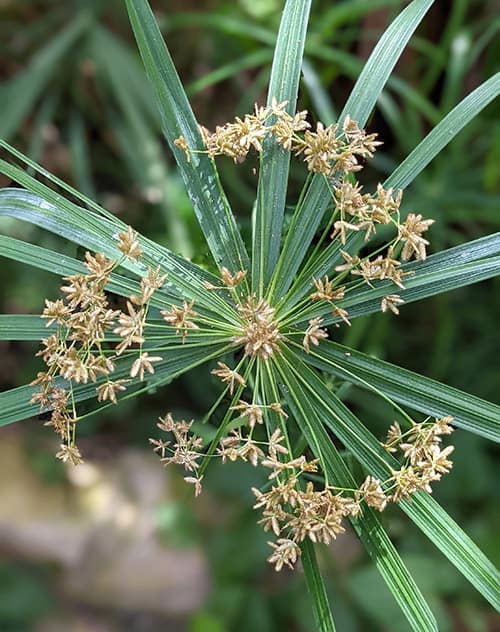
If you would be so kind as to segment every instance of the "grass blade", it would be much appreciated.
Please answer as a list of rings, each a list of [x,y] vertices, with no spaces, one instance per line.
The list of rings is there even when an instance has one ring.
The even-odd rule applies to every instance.
[[[274,269],[279,255],[290,160],[290,152],[286,150],[271,137],[264,141],[260,162],[260,168],[253,239],[252,275],[254,291],[258,291],[262,295]],[[286,109],[292,116],[295,112],[305,39],[311,3],[311,0],[287,0],[280,25],[273,61],[267,101],[269,106],[274,97],[278,102],[288,101]]]
[[[319,570],[313,545],[309,540],[305,540],[301,545],[301,549],[302,553],[301,558],[305,577],[313,606],[314,615],[318,628],[319,632],[335,632],[335,627],[326,592],[322,576]]]
[[[347,115],[359,123],[360,127],[364,127],[381,92],[408,41],[433,3],[433,0],[415,0],[399,14],[379,40],[363,69],[339,117],[341,123]]]
[[[97,29],[93,34],[91,44],[94,57],[107,74],[109,85],[123,114],[124,122],[116,117],[113,111],[111,125],[121,146],[123,155],[136,182],[145,191],[152,190],[158,193],[158,201],[155,205],[164,218],[166,231],[166,245],[177,253],[189,258],[193,256],[192,244],[187,233],[186,222],[179,216],[178,207],[180,189],[184,195],[184,188],[177,175],[171,174],[163,155],[163,149],[156,133],[160,128],[159,116],[157,112],[152,116],[150,108],[154,108],[154,94],[141,66],[136,66],[129,50],[105,29]]]
[[[498,592],[498,573],[494,566],[484,554],[430,495],[420,492],[412,495],[412,501],[401,502],[400,506],[442,552],[491,604],[500,609],[500,598]],[[373,475],[382,480],[386,478],[392,468],[397,469],[399,466],[397,461],[383,449],[380,443],[355,415],[350,411],[336,395],[327,389],[321,379],[302,363],[297,378],[302,384],[307,396],[313,400],[325,423],[335,434],[362,465]],[[429,518],[433,515],[440,519],[435,522]],[[296,357],[293,365],[298,366]]]
[[[398,403],[428,415],[436,417],[453,416],[455,425],[466,430],[483,436],[493,441],[500,442],[500,407],[482,399],[413,372],[330,341],[325,341],[316,349],[312,350],[309,355],[304,354],[303,359],[309,364],[371,390],[376,389]]]
[[[182,135],[192,150],[205,150],[199,127],[153,14],[146,0],[125,0],[130,20],[147,73],[154,88],[158,106],[161,114],[163,130],[178,164],[180,172],[194,207],[197,218],[216,263],[233,271],[249,269],[248,255],[227,200],[220,186],[214,162],[204,153],[191,153],[191,158],[189,163],[183,151],[173,144],[174,140]]]
[[[0,215],[12,216],[32,223],[92,250],[100,252],[111,258],[121,259],[116,240],[109,239],[125,226],[117,220],[110,221],[72,203],[18,169],[0,161],[0,170],[22,183],[32,187],[34,193],[20,189],[4,189],[0,191]],[[140,240],[145,252],[144,257],[145,263],[156,268],[158,265],[168,273],[168,280],[165,287],[172,292],[172,286],[198,301],[200,306],[213,309],[214,298],[219,302],[221,309],[230,310],[227,303],[222,297],[208,297],[203,285],[204,278],[213,283],[217,283],[217,279],[191,263],[142,237]],[[141,277],[146,271],[146,265],[126,260],[121,265]]]
[[[62,277],[76,274],[87,273],[86,269],[81,261],[54,251],[12,238],[0,235],[0,256],[47,271]],[[116,273],[112,273],[107,287],[108,291],[121,296],[128,296],[140,293],[140,286],[139,282]],[[166,286],[157,291],[151,300],[151,306],[161,308],[169,307],[173,303],[178,303],[183,297],[171,286]]]
[[[365,507],[361,518],[351,521],[354,528],[409,622],[413,630],[425,631],[437,630],[436,622],[430,609],[384,529],[376,512],[369,507]],[[289,353],[286,363],[281,362],[277,365],[286,388],[284,395],[297,422],[306,439],[321,462],[329,483],[340,487],[355,488],[357,484],[325,430],[321,420],[323,413],[319,411],[298,380],[298,373],[294,371],[297,361]]]
[[[14,314],[3,315],[3,313],[0,317],[0,340],[15,341],[37,341],[57,331],[54,327],[46,328],[47,321],[36,315]]]
[[[16,132],[25,117],[33,108],[36,102],[53,73],[57,71],[58,65],[63,57],[75,43],[89,24],[90,15],[85,11],[78,14],[68,27],[53,36],[48,44],[36,53],[28,67],[2,86],[0,90],[0,101],[2,105],[2,115],[0,119],[0,137],[8,139]]]
[[[321,79],[312,62],[308,59],[304,57],[302,65],[303,82],[308,91],[308,95],[311,100],[318,117],[325,125],[329,125],[335,122],[337,116],[331,99],[327,91],[321,82]]]
[[[83,191],[86,195],[95,199],[97,197],[93,181],[91,161],[84,122],[82,115],[78,110],[74,109],[71,114],[69,123],[68,136],[68,146],[71,157],[71,163],[74,175],[75,182],[79,189]]]
[[[189,345],[173,348],[169,352],[168,360],[164,360],[155,364],[155,373],[152,379],[141,385],[139,390],[142,392],[166,384],[183,373],[220,355],[227,349],[227,345],[218,344],[210,348],[211,353],[206,345],[189,349]],[[38,415],[40,411],[39,405],[30,403],[31,396],[37,391],[38,387],[26,385],[0,393],[0,427],[15,422]],[[99,379],[97,383],[79,384],[73,389],[75,402],[85,401],[96,397],[95,387],[100,383]],[[129,373],[132,360],[123,358],[116,363],[117,368],[114,377],[126,377]],[[109,403],[103,407],[108,407]]]

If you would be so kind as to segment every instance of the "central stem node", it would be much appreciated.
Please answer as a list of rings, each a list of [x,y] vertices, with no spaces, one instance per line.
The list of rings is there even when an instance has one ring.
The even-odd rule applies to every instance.
[[[234,338],[234,341],[244,345],[245,355],[252,357],[259,357],[265,361],[275,352],[279,352],[279,347],[278,342],[282,337],[279,331],[278,323],[275,319],[275,310],[264,298],[258,299],[254,296],[248,296],[245,302],[237,307],[242,323],[242,334]]]

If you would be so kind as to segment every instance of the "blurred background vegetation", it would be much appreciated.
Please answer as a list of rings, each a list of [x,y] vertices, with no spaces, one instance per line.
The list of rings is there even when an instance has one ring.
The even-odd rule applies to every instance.
[[[204,414],[219,391],[204,368],[160,391],[124,404],[82,426],[82,446],[90,461],[80,474],[68,472],[54,458],[53,438],[38,419],[2,430],[0,446],[0,630],[21,630],[173,630],[194,632],[309,631],[314,629],[301,573],[277,575],[266,562],[266,536],[256,524],[249,487],[257,483],[253,469],[238,463],[212,469],[202,501],[194,505],[177,472],[164,472],[148,451],[147,438],[155,435],[155,418],[168,410],[191,420]],[[120,0],[0,0],[0,136],[112,211],[141,232],[200,263],[211,265],[187,198],[161,134],[153,98]],[[500,57],[499,20],[493,0],[444,0],[436,2],[403,56],[368,125],[385,143],[365,175],[365,187],[380,181],[461,98],[494,73]],[[283,0],[151,0],[199,122],[210,128],[263,103]],[[499,278],[405,307],[398,319],[385,315],[359,319],[337,333],[339,341],[498,403],[500,286]],[[432,252],[493,232],[500,227],[500,124],[498,105],[491,104],[432,162],[405,194],[403,208],[436,218],[431,237]],[[334,120],[366,58],[388,23],[406,3],[401,0],[316,0],[313,5],[299,105],[327,124]],[[387,512],[386,525],[435,612],[442,631],[487,632],[496,628],[492,613],[478,595],[397,510]],[[320,555],[340,631],[368,630],[403,631],[407,629],[395,603],[352,533],[348,532]],[[499,560],[500,544],[493,528],[500,512],[491,444],[457,430],[454,472],[435,488],[438,499],[493,560]],[[3,313],[40,313],[44,297],[56,297],[61,279],[3,259],[0,268],[0,306]],[[221,176],[244,233],[248,233],[256,182],[251,159],[239,166],[220,159]],[[34,345],[0,342],[0,389],[7,389],[30,381],[38,368]],[[390,423],[389,412],[379,400],[354,387],[342,389],[342,396],[380,436]],[[31,226],[2,218],[0,231],[78,257],[77,248]],[[292,172],[290,203],[299,191],[303,175]]]

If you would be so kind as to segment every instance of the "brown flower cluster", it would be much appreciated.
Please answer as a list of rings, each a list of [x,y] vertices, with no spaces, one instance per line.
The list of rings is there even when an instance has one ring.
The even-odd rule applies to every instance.
[[[404,498],[409,498],[411,494],[421,488],[431,494],[431,483],[440,480],[442,475],[448,473],[452,466],[452,462],[448,458],[455,448],[451,445],[441,449],[441,436],[450,434],[453,430],[451,424],[453,417],[443,417],[430,424],[428,420],[421,423],[413,423],[409,431],[402,433],[400,426],[397,422],[393,423],[389,429],[386,441],[383,445],[390,452],[401,452],[407,461],[400,469],[392,472],[393,482],[393,492],[390,498],[392,502],[397,502]]]
[[[267,469],[270,485],[263,489],[251,488],[256,500],[254,508],[260,510],[262,517],[259,521],[265,531],[272,531],[278,540],[269,543],[273,550],[268,559],[278,572],[285,566],[292,568],[300,556],[300,544],[305,540],[328,544],[345,530],[344,521],[346,517],[355,518],[362,513],[363,503],[381,512],[392,502],[398,502],[420,489],[431,492],[430,482],[437,480],[452,467],[448,458],[454,447],[440,448],[441,436],[452,431],[450,417],[412,424],[411,430],[403,434],[397,422],[391,426],[384,447],[391,452],[398,450],[407,458],[400,470],[392,470],[390,475],[384,482],[368,474],[358,489],[344,489],[325,484],[318,489],[312,481],[303,480],[311,474],[319,474],[319,460],[308,461],[303,454],[292,459],[285,434],[278,426],[265,442],[254,438],[254,432],[266,422],[265,410],[275,410],[286,420],[287,416],[278,402],[265,405],[250,404],[242,400],[230,409],[239,412],[240,418],[247,419],[248,429],[234,428],[220,440],[212,457],[221,459],[222,463],[233,462],[239,459]],[[174,435],[174,442],[149,439],[165,465],[173,463],[183,466],[189,475],[184,480],[195,485],[195,495],[200,494],[202,478],[198,462],[204,456],[202,439],[190,434],[192,423],[176,422],[169,413],[157,426],[162,430]]]
[[[360,258],[343,251],[344,263],[335,267],[342,279],[348,274],[359,277],[370,286],[376,281],[389,280],[403,290],[406,273],[401,270],[401,262],[413,257],[417,260],[425,260],[428,241],[423,235],[433,223],[433,219],[425,219],[419,214],[409,213],[404,221],[400,221],[400,208],[402,200],[402,190],[386,189],[379,183],[374,194],[364,192],[353,174],[361,170],[365,160],[372,157],[380,144],[375,133],[369,134],[347,115],[342,125],[325,126],[319,121],[314,131],[307,119],[308,111],[301,111],[292,116],[286,110],[287,102],[278,103],[275,98],[268,107],[255,106],[254,113],[217,127],[214,133],[201,129],[209,156],[226,155],[237,161],[244,160],[251,148],[261,153],[265,139],[272,138],[286,150],[302,157],[310,171],[324,175],[328,180],[334,205],[334,212],[330,222],[332,239],[339,239],[344,247],[349,246],[348,238],[353,234],[364,234],[365,242],[377,233],[377,225],[392,225],[396,232],[385,254],[380,254],[380,248],[375,257]],[[326,276],[325,281],[313,279],[316,290],[310,297],[314,300],[323,300],[332,303],[334,317],[350,325],[348,312],[340,303],[351,287],[337,287],[337,281]],[[403,300],[397,293],[389,292],[382,299],[380,307],[383,312],[390,311],[397,315]],[[223,283],[228,287],[234,287],[242,280],[238,277],[233,283],[227,270],[223,270]],[[189,161],[191,151],[184,138],[180,137],[174,142],[186,152]],[[304,348],[314,340],[306,333]],[[248,354],[253,353],[251,341],[246,347]],[[313,322],[309,327],[315,327],[319,323]]]
[[[87,272],[66,277],[61,290],[65,297],[54,301],[47,300],[42,315],[47,321],[47,326],[57,324],[57,332],[42,340],[42,349],[38,352],[47,367],[46,371],[39,372],[32,384],[40,387],[30,401],[40,405],[41,410],[51,410],[51,415],[47,424],[53,427],[62,440],[62,446],[56,457],[74,464],[81,462],[81,456],[76,445],[76,424],[78,420],[73,391],[74,384],[96,383],[97,401],[116,404],[118,395],[124,391],[129,379],[113,376],[118,358],[125,353],[130,360],[129,378],[145,379],[146,373],[154,374],[154,364],[163,358],[143,350],[149,302],[156,291],[162,287],[166,277],[157,270],[149,268],[141,280],[139,293],[131,295],[126,302],[126,311],[111,308],[107,287],[111,274],[121,261],[107,258],[103,253],[92,254],[87,251],[84,264]],[[182,334],[184,340],[187,328],[197,326],[186,318],[195,315],[190,303],[172,309],[163,319]],[[136,234],[130,228],[118,234],[118,247],[125,257],[138,261],[143,253]],[[175,318],[169,318],[173,310],[177,310]]]
[[[253,489],[257,501],[254,507],[262,511],[263,518],[259,521],[265,531],[272,530],[278,538],[276,543],[269,543],[274,551],[268,559],[279,572],[285,565],[292,568],[300,554],[299,544],[307,538],[314,542],[329,543],[345,530],[342,523],[345,517],[356,518],[362,511],[362,502],[382,512],[390,502],[398,502],[420,489],[431,493],[430,483],[440,479],[453,465],[447,458],[453,450],[453,446],[440,449],[441,436],[452,432],[450,416],[432,422],[414,423],[409,431],[403,435],[397,422],[391,426],[385,446],[391,451],[400,450],[408,461],[398,470],[393,470],[390,477],[383,482],[369,474],[357,490],[346,490],[326,485],[321,489],[316,489],[310,480],[305,486],[299,483],[301,474],[317,471],[317,462],[307,462],[304,457],[287,461],[280,458],[289,454],[283,447],[279,454],[275,451],[272,458],[263,459],[261,464],[272,469],[269,480],[277,479],[277,483],[268,491]]]
[[[261,152],[266,138],[273,137],[284,149],[302,157],[309,171],[330,176],[336,173],[350,173],[358,171],[362,168],[360,161],[372,156],[380,142],[376,140],[378,134],[367,134],[365,130],[361,130],[356,122],[346,117],[341,129],[337,124],[326,127],[319,121],[314,132],[306,119],[308,111],[301,111],[292,116],[285,110],[287,102],[278,103],[274,98],[271,105],[267,107],[255,106],[254,114],[247,114],[242,118],[236,117],[234,121],[218,127],[213,133],[203,128],[201,130],[208,154],[212,157],[219,155],[227,155],[237,162],[244,160],[251,149]],[[175,140],[176,145],[184,151],[189,161],[191,150],[182,136]]]
[[[242,332],[233,339],[234,343],[244,345],[245,354],[250,357],[259,357],[265,361],[276,352],[279,352],[279,342],[282,337],[279,330],[279,326],[275,319],[275,309],[264,299],[258,299],[254,296],[248,296],[246,300],[243,304],[238,304],[237,309],[239,313],[242,325]]]
[[[166,466],[170,464],[177,464],[182,466],[189,475],[183,478],[187,482],[194,485],[195,493],[196,497],[202,492],[202,482],[203,476],[199,474],[199,466],[198,462],[201,457],[202,439],[191,433],[191,428],[194,421],[188,422],[183,420],[178,422],[173,419],[172,415],[169,412],[157,425],[162,431],[172,435],[174,441],[168,441],[150,438],[149,441],[154,447],[154,451],[160,455],[162,463]]]
[[[189,329],[199,329],[198,325],[192,319],[196,318],[197,314],[193,309],[194,300],[188,302],[184,300],[182,306],[171,305],[170,310],[162,310],[161,313],[165,322],[175,328],[176,334],[181,334],[184,343]]]

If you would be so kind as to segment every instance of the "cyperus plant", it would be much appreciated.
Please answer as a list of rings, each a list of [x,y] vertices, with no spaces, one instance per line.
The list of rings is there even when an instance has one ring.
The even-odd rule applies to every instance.
[[[402,304],[494,276],[500,270],[500,236],[495,234],[427,258],[427,231],[434,220],[402,209],[402,191],[451,139],[478,112],[498,94],[500,77],[495,75],[458,104],[375,192],[364,192],[356,175],[379,144],[376,134],[364,132],[364,126],[403,48],[431,5],[431,0],[415,0],[399,15],[376,46],[335,126],[311,125],[305,112],[295,112],[310,0],[287,0],[277,41],[266,105],[211,132],[198,126],[146,0],[127,0],[126,5],[145,66],[156,93],[164,129],[216,265],[212,271],[199,267],[133,231],[115,217],[2,142],[9,154],[58,186],[57,192],[10,162],[0,161],[0,171],[24,187],[0,191],[0,213],[35,223],[88,249],[84,263],[12,238],[0,237],[0,253],[64,275],[63,299],[47,300],[43,317],[2,316],[0,327],[4,339],[43,339],[42,357],[47,367],[31,385],[1,394],[0,422],[6,425],[42,410],[51,411],[49,422],[63,439],[58,457],[78,464],[81,458],[76,441],[80,424],[106,406],[164,383],[204,362],[224,388],[204,419],[207,424],[216,411],[222,418],[208,443],[192,433],[192,422],[176,421],[168,411],[157,426],[167,436],[150,440],[164,462],[183,465],[197,495],[201,492],[204,472],[211,458],[246,460],[269,469],[269,485],[254,492],[264,528],[277,534],[269,560],[279,569],[301,558],[320,630],[335,629],[312,543],[328,542],[344,529],[343,521],[349,519],[414,630],[437,630],[434,616],[385,531],[378,513],[394,501],[492,604],[498,605],[496,570],[486,557],[432,497],[430,484],[450,469],[451,446],[443,447],[441,440],[455,426],[498,440],[499,411],[496,406],[334,342],[336,327],[348,327],[353,318],[381,310],[397,313]],[[250,256],[219,180],[215,157],[222,153],[240,162],[251,150],[259,153],[259,172]],[[394,409],[386,437],[376,438],[323,379],[326,373],[383,397]],[[288,173],[293,154],[308,174],[287,231],[283,230]],[[100,406],[82,413],[78,403],[97,397]],[[111,306],[110,294],[124,298]]]

